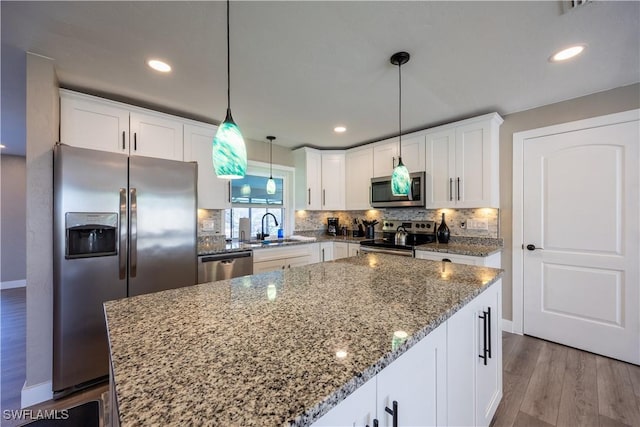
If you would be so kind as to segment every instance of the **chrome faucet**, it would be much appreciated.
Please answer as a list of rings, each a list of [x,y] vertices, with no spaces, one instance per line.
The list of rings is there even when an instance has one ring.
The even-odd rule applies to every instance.
[[[269,236],[269,234],[265,232],[265,220],[267,216],[269,216],[273,217],[275,224],[276,228],[279,225],[277,220],[275,216],[271,213],[267,212],[269,213],[264,214],[262,218],[262,232],[258,239],[260,240],[264,239]]]

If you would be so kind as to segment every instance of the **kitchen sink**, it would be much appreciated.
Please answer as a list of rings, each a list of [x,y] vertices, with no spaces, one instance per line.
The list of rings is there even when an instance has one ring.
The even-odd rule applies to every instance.
[[[272,240],[253,240],[243,243],[247,246],[252,248],[256,248],[272,246],[278,246],[297,243],[304,243],[299,240],[293,239],[277,239]]]

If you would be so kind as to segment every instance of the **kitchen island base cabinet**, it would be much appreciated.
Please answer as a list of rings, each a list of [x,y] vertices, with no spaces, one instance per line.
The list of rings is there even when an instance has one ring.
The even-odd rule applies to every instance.
[[[447,327],[445,322],[431,332],[403,354],[314,423],[313,426],[373,426],[373,418],[377,419],[379,427],[406,426],[428,426],[447,425],[447,377],[447,358],[446,354],[447,340]],[[390,414],[386,408],[392,412],[396,401],[397,414]],[[394,417],[398,418],[394,425]]]
[[[440,426],[447,425],[447,376],[447,326],[445,322],[439,326],[388,366],[377,375],[377,416],[380,427],[407,426]],[[397,414],[392,415],[386,409],[393,411],[393,401],[397,402]],[[392,422],[397,415],[397,423]]]
[[[499,326],[501,318],[501,280],[499,280],[451,317],[447,322],[448,346],[447,350],[448,364],[447,372],[448,380],[448,424],[458,426],[489,426],[502,396],[502,343]]]
[[[346,398],[315,422],[311,425],[314,427],[328,427],[343,426],[356,427],[373,426],[373,421],[376,417],[376,376],[361,386]]]

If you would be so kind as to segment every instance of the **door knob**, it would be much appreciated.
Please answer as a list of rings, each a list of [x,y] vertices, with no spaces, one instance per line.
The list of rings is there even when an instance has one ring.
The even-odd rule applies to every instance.
[[[533,244],[528,244],[527,246],[526,244],[526,249],[530,251],[538,250],[542,250],[544,248],[537,247]]]

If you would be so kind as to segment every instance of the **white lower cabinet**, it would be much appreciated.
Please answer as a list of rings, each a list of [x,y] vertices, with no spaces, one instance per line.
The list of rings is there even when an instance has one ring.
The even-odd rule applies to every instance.
[[[442,261],[462,264],[482,266],[497,268],[501,268],[501,254],[500,252],[489,255],[485,257],[464,255],[453,254],[429,251],[415,250],[415,258],[420,259],[425,259],[435,261]]]
[[[448,346],[447,350],[448,364],[447,374],[448,378],[448,424],[458,426],[485,426],[489,425],[502,397],[502,342],[500,333],[501,309],[501,279],[448,319]]]
[[[330,261],[334,260],[334,242],[329,241],[331,242],[321,242],[320,245],[320,260],[318,261],[323,262]]]
[[[447,408],[446,404],[447,392],[447,326],[445,322],[437,328],[384,369],[377,376],[377,417],[380,427],[387,426],[432,426],[447,425]],[[393,402],[397,402],[396,414],[389,413],[394,411]],[[396,416],[397,422],[393,423]]]
[[[277,270],[282,270],[317,262],[317,244],[306,244],[302,245],[297,245],[257,249],[253,249],[253,274]]]
[[[334,242],[333,245],[333,260],[338,259],[345,258],[349,257],[349,244],[345,242]]]
[[[407,351],[313,424],[313,426],[373,426],[376,418],[379,426],[426,426],[447,425],[446,399],[447,395],[446,374],[447,359],[446,355],[447,335],[446,323],[441,325]],[[394,417],[398,418],[394,425]]]
[[[373,426],[373,421],[376,417],[376,377],[373,377],[315,422],[311,426],[318,427],[330,427],[343,426],[356,427]]]
[[[358,243],[349,243],[348,246],[348,255],[349,257],[356,256],[360,254],[360,244]]]

